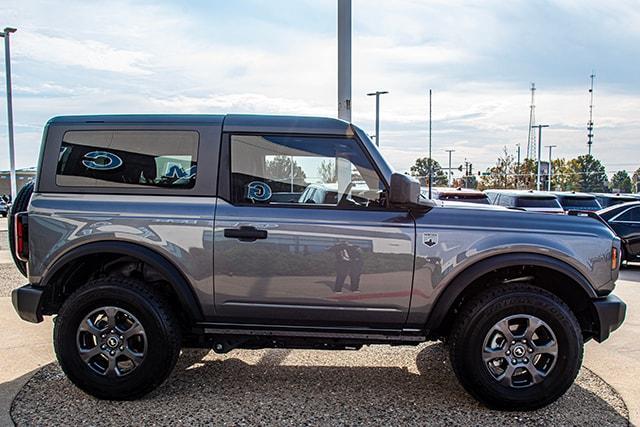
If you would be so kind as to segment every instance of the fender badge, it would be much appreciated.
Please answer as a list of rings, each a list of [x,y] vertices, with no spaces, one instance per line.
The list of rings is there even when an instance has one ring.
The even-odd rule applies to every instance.
[[[423,233],[423,242],[426,246],[431,247],[435,246],[438,242],[438,234],[436,233]]]

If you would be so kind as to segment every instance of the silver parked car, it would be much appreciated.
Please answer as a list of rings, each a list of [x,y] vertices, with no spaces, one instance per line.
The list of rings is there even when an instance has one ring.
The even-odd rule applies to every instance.
[[[612,294],[619,271],[621,242],[606,225],[591,217],[545,215],[501,209],[446,206],[420,198],[419,183],[406,175],[395,173],[360,127],[331,118],[230,115],[61,116],[50,120],[45,127],[37,180],[23,188],[12,207],[10,234],[13,256],[29,283],[12,292],[13,306],[24,320],[38,323],[46,316],[56,316],[53,341],[60,366],[74,384],[100,399],[135,399],[158,387],[172,371],[182,347],[206,347],[223,354],[237,348],[356,349],[368,344],[415,345],[430,340],[447,339],[452,367],[467,391],[489,407],[533,409],[553,402],[570,387],[580,368],[585,340],[603,341],[623,323],[626,305]]]

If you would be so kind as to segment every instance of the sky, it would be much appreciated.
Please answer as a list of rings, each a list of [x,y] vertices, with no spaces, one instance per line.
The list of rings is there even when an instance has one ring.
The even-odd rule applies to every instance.
[[[381,97],[380,149],[396,171],[407,171],[416,158],[428,155],[428,89],[433,89],[433,157],[443,165],[448,162],[446,149],[453,149],[453,167],[470,160],[476,172],[491,166],[504,147],[515,156],[517,143],[526,151],[531,81],[536,83],[536,122],[551,125],[543,134],[543,145],[554,144],[554,157],[572,158],[585,153],[589,102],[589,75],[595,70],[593,154],[602,161],[610,174],[623,168],[630,172],[640,167],[640,12],[637,1],[618,0],[611,2],[580,0],[545,1],[353,0],[352,121],[373,135],[376,102],[365,94],[378,90],[390,91]],[[11,40],[16,156],[17,168],[36,165],[43,126],[52,116],[72,114],[183,113],[256,113],[337,116],[337,0],[137,1],[77,1],[3,0],[0,5],[0,26],[18,27]],[[0,88],[0,169],[8,169],[8,143],[4,83]],[[0,77],[4,80],[4,60]]]

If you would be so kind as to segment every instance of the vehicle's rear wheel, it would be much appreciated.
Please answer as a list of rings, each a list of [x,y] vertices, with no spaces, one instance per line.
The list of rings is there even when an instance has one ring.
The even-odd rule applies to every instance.
[[[27,277],[27,267],[25,262],[17,258],[15,247],[15,227],[14,222],[16,213],[23,212],[27,210],[34,188],[34,182],[32,181],[22,187],[13,201],[9,212],[8,221],[8,234],[10,250],[12,257],[17,268],[23,276]]]
[[[449,337],[450,357],[454,371],[465,389],[477,399],[491,408],[511,410],[521,409],[528,410],[538,408],[551,403],[563,395],[573,382],[581,366],[583,350],[583,339],[579,324],[569,307],[556,296],[542,289],[527,285],[501,285],[486,290],[464,305]]]
[[[179,325],[167,302],[150,287],[140,281],[124,278],[111,277],[95,280],[85,285],[72,294],[63,305],[54,325],[54,346],[59,363],[70,380],[84,391],[100,399],[127,400],[139,397],[156,388],[168,377],[175,365],[180,351],[181,336]]]

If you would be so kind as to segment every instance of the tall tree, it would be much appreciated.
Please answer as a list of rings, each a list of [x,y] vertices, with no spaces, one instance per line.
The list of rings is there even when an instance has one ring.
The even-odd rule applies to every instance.
[[[536,187],[537,171],[537,162],[533,159],[525,159],[518,165],[516,164],[513,169],[514,177],[514,186],[519,189],[533,189]]]
[[[446,186],[448,182],[446,175],[437,161],[425,157],[416,159],[414,165],[410,169],[411,175],[418,178],[422,185],[428,185],[429,169],[429,165],[432,161],[432,166],[433,186]]]
[[[632,191],[637,193],[640,192],[640,168],[639,168],[634,171],[632,178]]]
[[[510,154],[504,146],[502,155],[498,157],[495,166],[488,168],[484,175],[482,177],[482,181],[479,187],[483,188],[490,188],[501,189],[514,188],[515,184],[515,178],[514,173],[515,169],[514,156]]]
[[[292,177],[295,184],[303,185],[305,181],[306,176],[303,170],[291,156],[279,155],[271,159],[266,161],[266,174],[268,178],[279,181],[289,182]]]
[[[611,190],[617,192],[628,193],[632,191],[632,184],[631,179],[626,170],[620,170],[614,174],[611,180]]]
[[[333,183],[337,182],[337,173],[335,163],[335,161],[329,160],[323,160],[318,168],[318,173],[324,183]]]
[[[599,160],[595,159],[592,155],[583,155],[569,161],[568,167],[571,178],[571,189],[576,191],[591,192],[602,192],[607,190],[607,178],[604,167]]]
[[[576,189],[573,186],[573,178],[569,167],[569,163],[565,158],[559,158],[552,161],[552,190],[563,191],[571,191]]]

